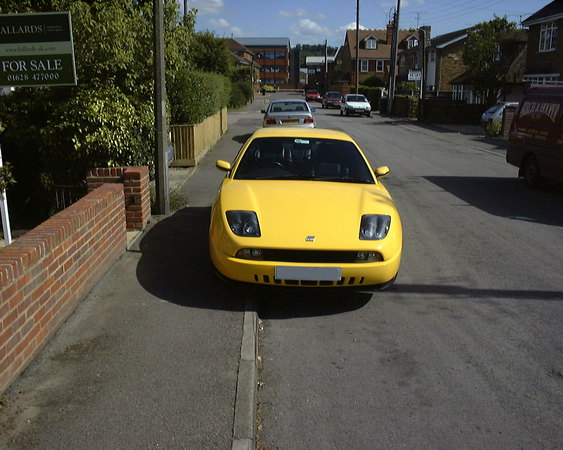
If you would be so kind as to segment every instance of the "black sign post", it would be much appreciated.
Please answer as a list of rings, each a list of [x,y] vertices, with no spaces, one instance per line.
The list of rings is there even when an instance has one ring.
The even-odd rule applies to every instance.
[[[76,85],[76,74],[70,12],[51,12],[43,13],[0,14],[0,87],[27,87]]]

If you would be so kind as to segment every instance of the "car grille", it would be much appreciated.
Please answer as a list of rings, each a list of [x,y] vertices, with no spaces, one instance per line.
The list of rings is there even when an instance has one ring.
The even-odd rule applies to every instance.
[[[263,249],[263,259],[266,261],[273,261],[295,263],[354,263],[357,256],[357,251],[320,251],[298,250]]]
[[[254,274],[254,281],[257,283],[261,283],[273,285],[294,286],[319,286],[330,287],[347,286],[351,287],[356,286],[360,286],[364,284],[364,277],[354,277],[344,278],[344,277],[337,281],[313,280],[282,280],[266,275],[262,275]]]

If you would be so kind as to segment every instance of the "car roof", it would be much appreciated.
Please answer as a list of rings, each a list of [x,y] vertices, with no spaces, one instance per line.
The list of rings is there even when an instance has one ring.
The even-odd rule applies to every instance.
[[[337,130],[318,128],[306,128],[284,127],[269,127],[267,128],[261,128],[255,131],[251,137],[251,139],[269,137],[287,137],[310,138],[318,138],[342,140],[354,142],[350,135],[344,132]]]
[[[275,103],[286,103],[290,102],[299,103],[303,103],[307,104],[307,102],[303,99],[291,98],[288,98],[284,99],[278,99],[272,100],[271,99],[270,104]]]

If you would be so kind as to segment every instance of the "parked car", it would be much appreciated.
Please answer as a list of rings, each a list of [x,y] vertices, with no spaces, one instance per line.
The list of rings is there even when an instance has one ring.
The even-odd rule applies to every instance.
[[[506,157],[507,162],[519,168],[518,176],[524,180],[527,187],[534,188],[541,186],[544,180],[563,181],[563,86],[537,87],[531,89],[523,96],[515,113],[509,133]]]
[[[506,106],[517,106],[519,102],[499,102],[494,105],[482,114],[481,119],[481,124],[484,128],[491,123],[496,122],[502,122],[504,110],[505,110]]]
[[[335,130],[280,127],[258,129],[245,143],[232,164],[226,161],[217,161],[216,166],[226,174],[212,208],[209,234],[210,256],[219,276],[239,282],[280,287],[321,288],[352,287],[358,289],[387,286],[395,280],[400,264],[402,248],[402,225],[396,206],[381,179],[390,172],[386,165],[373,170],[358,145],[348,134]]]
[[[322,99],[318,90],[306,90],[305,95],[305,99],[308,101],[319,101]]]
[[[334,91],[327,91],[324,96],[322,100],[322,107],[325,108],[335,107],[339,108],[341,103],[342,98],[342,94],[340,92]]]
[[[369,117],[371,113],[371,106],[369,102],[365,96],[360,94],[348,94],[344,96],[340,106],[340,115],[346,114],[347,116],[351,114],[357,114],[364,115]]]
[[[260,111],[264,114],[263,123],[263,127],[282,126],[307,127],[312,128],[317,127],[313,115],[315,108],[311,108],[305,100],[299,99],[278,99],[270,102],[266,110]]]

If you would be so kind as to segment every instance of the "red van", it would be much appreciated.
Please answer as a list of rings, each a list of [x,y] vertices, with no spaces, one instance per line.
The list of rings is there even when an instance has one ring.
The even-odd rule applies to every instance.
[[[518,176],[524,179],[526,186],[533,188],[540,186],[544,180],[563,181],[563,86],[556,86],[546,87],[542,86],[532,88],[526,92],[520,101],[510,128],[506,158],[507,162],[519,168]]]

